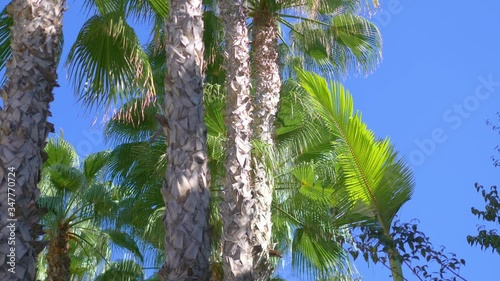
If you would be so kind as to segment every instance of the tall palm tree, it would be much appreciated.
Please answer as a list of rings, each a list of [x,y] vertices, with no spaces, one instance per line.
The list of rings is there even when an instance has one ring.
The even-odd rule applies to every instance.
[[[167,167],[162,192],[166,208],[164,220],[166,230],[165,245],[167,261],[159,274],[161,280],[209,280],[210,239],[208,235],[208,209],[210,200],[206,126],[204,122],[203,103],[204,56],[202,0],[170,0],[168,19],[165,24],[166,40],[166,66],[164,112],[166,119],[160,124],[167,139]]]
[[[87,278],[96,273],[99,263],[104,263],[104,269],[109,267],[109,261],[111,257],[110,245],[116,245],[129,251],[142,260],[141,251],[133,239],[127,234],[114,227],[115,216],[118,205],[119,191],[107,181],[103,181],[103,168],[107,162],[109,156],[109,152],[101,152],[89,155],[80,166],[75,149],[61,137],[57,139],[50,139],[48,144],[45,148],[48,158],[43,167],[42,172],[40,205],[47,209],[48,213],[42,218],[42,223],[48,227],[44,236],[44,240],[48,241],[48,249],[39,256],[39,262],[38,279],[50,281],[62,280],[70,280],[74,277]]]
[[[254,250],[253,246],[254,232],[252,224],[254,205],[251,176],[251,124],[252,120],[251,113],[249,44],[246,20],[247,14],[246,0],[226,0],[220,2],[220,11],[224,24],[226,42],[225,51],[226,86],[227,90],[226,123],[227,129],[226,160],[226,178],[223,207],[224,232],[223,237],[224,241],[223,258],[224,280],[256,280],[253,274]]]
[[[53,131],[53,125],[46,120],[51,113],[49,107],[54,98],[52,91],[57,85],[57,68],[61,51],[62,19],[65,8],[65,0],[47,1],[23,0],[13,0],[6,7],[7,14],[12,20],[10,39],[11,54],[6,66],[6,80],[1,91],[4,108],[0,110],[0,185],[3,191],[0,195],[0,232],[7,233],[8,219],[15,219],[16,249],[16,264],[15,273],[9,272],[7,263],[0,264],[0,280],[35,280],[35,259],[42,248],[36,240],[42,233],[38,223],[44,212],[36,205],[40,192],[37,187],[43,162],[45,158],[43,151],[48,134]],[[15,213],[7,212],[9,200],[8,193],[15,195]],[[9,247],[3,247],[0,251],[0,259],[5,261],[10,253]],[[0,241],[3,245],[8,245],[8,235],[3,235]],[[14,188],[7,192],[9,186],[8,177],[15,182]]]
[[[254,189],[256,209],[253,222],[257,244],[263,250],[261,262],[267,263],[270,246],[271,220],[271,204],[273,185],[273,178],[265,165],[266,159],[262,156],[271,154],[275,143],[275,134],[276,128],[275,119],[278,108],[281,83],[279,59],[279,42],[280,38],[286,45],[285,37],[280,31],[280,23],[291,31],[293,42],[299,48],[288,48],[295,53],[300,50],[304,58],[312,58],[306,62],[312,62],[314,68],[334,70],[338,73],[343,73],[349,70],[347,66],[356,65],[361,65],[363,70],[372,68],[378,62],[380,42],[380,35],[376,27],[360,17],[351,15],[362,2],[354,0],[338,1],[254,0],[248,2],[251,7],[252,25],[253,76],[255,92],[254,103],[254,139],[260,144],[261,150],[270,150],[271,153],[254,153]],[[317,53],[316,49],[324,50],[325,55],[319,58],[310,55]],[[256,263],[255,268],[265,268]],[[370,6],[370,1],[366,1],[365,5]],[[348,13],[348,16],[342,16],[341,13]],[[373,1],[374,5],[379,4]]]

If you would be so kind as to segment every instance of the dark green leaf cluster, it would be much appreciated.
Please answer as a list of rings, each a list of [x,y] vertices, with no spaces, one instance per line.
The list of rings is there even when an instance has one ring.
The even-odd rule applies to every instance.
[[[484,210],[480,210],[474,207],[471,208],[471,213],[481,219],[485,221],[495,223],[498,225],[500,224],[500,200],[496,186],[492,186],[488,193],[481,184],[475,183],[476,192],[480,192],[486,204]],[[500,237],[495,229],[489,231],[485,229],[485,226],[481,225],[478,228],[478,234],[474,236],[471,235],[467,236],[467,241],[471,246],[476,245],[480,245],[482,249],[486,249],[491,248],[493,253],[495,251],[500,255]]]
[[[381,263],[390,269],[388,253],[392,249],[398,249],[401,253],[398,258],[402,264],[405,264],[419,280],[428,280],[432,281],[447,280],[453,281],[458,280],[466,280],[459,274],[461,267],[466,263],[464,259],[458,259],[455,253],[445,253],[445,247],[441,246],[439,250],[434,247],[429,238],[423,232],[418,229],[418,221],[414,220],[409,223],[402,223],[397,219],[392,226],[391,237],[387,237],[379,227],[374,225],[362,226],[360,229],[362,233],[354,237],[356,247],[349,250],[354,259],[358,259],[360,252],[366,262]]]

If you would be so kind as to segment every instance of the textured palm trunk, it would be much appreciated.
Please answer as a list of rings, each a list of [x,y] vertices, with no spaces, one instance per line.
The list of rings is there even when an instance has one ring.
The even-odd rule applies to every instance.
[[[224,223],[223,246],[224,281],[243,280],[253,280],[253,243],[252,220],[254,209],[251,181],[251,111],[250,84],[249,51],[249,43],[246,22],[246,8],[244,0],[222,0],[220,4],[220,10],[224,23],[226,47],[225,52],[226,83],[227,93],[226,118],[225,122],[228,129],[227,137],[225,166],[226,170],[226,181],[224,191],[224,201],[222,205],[222,214]]]
[[[46,281],[70,281],[70,262],[71,262],[69,254],[69,239],[68,232],[69,228],[67,223],[58,226],[58,231],[53,239],[49,242],[47,258],[48,265]]]
[[[253,129],[254,139],[265,145],[271,152],[274,148],[275,118],[278,106],[281,83],[278,62],[278,27],[274,18],[268,10],[256,11],[253,23],[253,43],[252,47],[254,52],[253,61],[254,85],[256,94],[254,100],[254,124]],[[267,280],[272,272],[272,268],[269,258],[272,225],[271,218],[271,210],[273,186],[273,182],[265,162],[265,155],[256,155],[253,160],[254,168],[254,183],[255,213],[252,224],[252,230],[255,236],[255,246],[256,252],[254,264],[254,280]]]
[[[38,223],[44,212],[35,205],[40,193],[37,186],[44,157],[43,150],[49,132],[53,132],[53,125],[46,120],[51,114],[48,106],[54,99],[52,91],[56,85],[57,69],[61,48],[62,22],[65,0],[14,0],[7,6],[7,12],[14,20],[11,30],[11,40],[12,56],[7,65],[6,75],[7,80],[1,93],[5,109],[0,109],[0,262],[0,280],[36,280],[36,258],[44,244],[36,240],[42,233],[41,227]],[[9,212],[8,193],[15,194],[15,207],[15,212]],[[15,269],[5,262],[11,259],[6,255],[11,255],[11,249],[15,245]],[[15,185],[8,189],[9,178],[15,178]],[[15,176],[7,174],[9,168],[15,171]]]
[[[166,230],[165,244],[166,256],[166,262],[159,273],[160,280],[178,281],[191,280],[210,280],[209,269],[210,243],[208,232],[209,178],[207,163],[207,139],[203,113],[203,57],[204,45],[202,39],[203,25],[201,0],[170,0],[169,15],[165,26],[167,35],[166,52],[168,65],[165,81],[165,105],[164,110],[167,122],[161,124],[168,141],[167,156],[167,167],[162,192],[166,208],[164,219]]]

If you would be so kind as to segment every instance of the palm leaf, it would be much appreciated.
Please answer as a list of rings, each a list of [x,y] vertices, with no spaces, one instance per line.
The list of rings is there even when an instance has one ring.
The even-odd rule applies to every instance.
[[[128,234],[125,232],[120,231],[113,229],[105,229],[107,230],[103,230],[103,232],[108,238],[108,239],[116,245],[120,247],[129,251],[139,258],[142,262],[143,258],[143,257],[139,248],[137,244],[133,238]]]
[[[50,139],[44,149],[48,156],[48,159],[44,162],[43,168],[58,164],[66,166],[77,166],[78,156],[76,151],[72,145],[61,137],[56,139],[52,138]]]
[[[142,267],[138,264],[130,260],[120,260],[122,261],[113,262],[108,270],[96,277],[95,281],[134,281],[143,279],[143,274]]]
[[[103,152],[99,152],[91,154],[86,157],[83,162],[83,173],[87,182],[90,183],[95,179],[96,179],[103,168],[106,164],[109,158],[109,154],[111,154],[107,151],[101,151]]]
[[[317,110],[318,114],[327,125],[331,133],[338,137],[338,158],[339,164],[342,168],[346,187],[353,201],[357,201],[369,207],[373,213],[373,219],[378,221],[387,234],[393,219],[402,204],[409,200],[413,189],[413,179],[410,171],[403,159],[398,160],[395,152],[388,139],[382,140],[376,140],[373,132],[367,129],[366,125],[361,120],[361,115],[354,112],[352,97],[339,83],[331,83],[330,89],[324,79],[315,74],[302,71],[298,71],[299,81],[305,90],[310,94],[312,103]]]
[[[4,70],[7,62],[10,58],[12,53],[10,43],[10,29],[13,24],[13,19],[7,15],[6,7],[0,13],[0,72]],[[4,83],[7,76],[2,76],[4,77],[0,81],[0,88]]]
[[[148,60],[147,55],[143,50],[133,28],[128,25],[122,13],[118,11],[92,17],[85,23],[69,53],[67,63],[70,78],[73,83],[76,92],[86,107],[99,106],[108,106],[113,103],[117,103],[132,97],[145,96],[152,98],[155,94],[152,72]]]
[[[342,77],[349,73],[359,74],[364,73],[369,73],[377,67],[382,57],[382,40],[380,32],[375,25],[364,18],[351,13],[343,13],[330,17],[328,15],[322,24],[305,20],[299,23],[293,24],[293,28],[291,34],[293,56],[288,59],[292,59],[296,56],[303,57],[302,63],[304,68],[308,70],[316,70],[329,77],[335,78]]]

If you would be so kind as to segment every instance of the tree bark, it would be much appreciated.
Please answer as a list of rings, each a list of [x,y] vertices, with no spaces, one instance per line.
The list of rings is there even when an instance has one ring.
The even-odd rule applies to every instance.
[[[226,85],[227,93],[226,118],[225,122],[228,129],[227,137],[225,166],[226,170],[226,181],[224,191],[224,200],[222,207],[224,225],[223,244],[223,258],[224,280],[228,281],[239,280],[253,280],[253,238],[252,221],[254,209],[251,181],[251,111],[249,49],[249,44],[246,17],[247,12],[244,0],[222,0],[220,4],[221,16],[224,22],[225,38],[226,43],[225,52]]]
[[[210,243],[208,232],[209,178],[207,163],[207,139],[203,113],[203,57],[204,45],[202,40],[203,26],[201,0],[170,0],[169,15],[165,26],[167,37],[166,49],[168,66],[165,81],[165,101],[164,110],[167,123],[161,124],[168,141],[167,156],[167,167],[164,184],[161,190],[166,207],[164,219],[166,230],[165,244],[166,256],[166,262],[159,273],[159,279],[172,281],[195,280],[210,280],[209,269]]]
[[[38,223],[43,212],[36,204],[40,192],[36,185],[40,179],[40,172],[45,156],[43,150],[49,133],[54,131],[53,125],[46,120],[51,114],[49,107],[54,98],[52,92],[57,83],[57,68],[61,51],[62,19],[65,8],[65,0],[13,0],[7,7],[7,13],[14,21],[11,30],[11,42],[12,56],[7,64],[6,71],[7,80],[1,92],[5,109],[0,109],[0,255],[0,280],[36,280],[36,256],[43,248],[43,243],[35,240],[44,232]],[[15,270],[6,262],[10,260],[11,247],[15,247]],[[15,204],[15,212],[9,211],[9,193],[14,194]],[[9,186],[8,178],[15,178],[15,186]],[[14,237],[15,245],[9,242],[9,237]],[[7,174],[11,171],[15,171],[15,176]],[[15,227],[9,229],[10,223],[14,223]]]
[[[69,254],[70,247],[69,246],[69,227],[67,223],[58,224],[57,232],[54,238],[49,243],[47,258],[48,265],[46,281],[70,281],[70,264],[71,260]]]
[[[254,138],[267,148],[269,153],[273,151],[275,143],[275,118],[278,106],[281,83],[278,62],[278,26],[270,11],[260,10],[255,13],[253,31],[253,73],[255,89],[254,109],[254,124],[253,128]],[[254,167],[254,185],[253,190],[255,201],[255,214],[252,223],[252,230],[255,236],[254,249],[256,253],[254,264],[254,280],[267,280],[272,272],[272,268],[269,258],[269,250],[271,246],[271,232],[272,228],[271,211],[273,184],[269,169],[266,164],[266,156],[264,152],[259,155],[254,155],[253,163]]]

